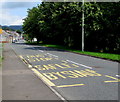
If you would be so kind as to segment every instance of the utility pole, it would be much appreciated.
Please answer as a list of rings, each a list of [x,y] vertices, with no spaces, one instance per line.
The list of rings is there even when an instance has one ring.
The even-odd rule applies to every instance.
[[[84,51],[84,0],[82,0],[82,51]]]

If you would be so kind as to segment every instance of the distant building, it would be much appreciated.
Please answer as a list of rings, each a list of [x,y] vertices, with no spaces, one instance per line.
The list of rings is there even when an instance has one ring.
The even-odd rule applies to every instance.
[[[2,26],[0,24],[0,34],[2,34]]]

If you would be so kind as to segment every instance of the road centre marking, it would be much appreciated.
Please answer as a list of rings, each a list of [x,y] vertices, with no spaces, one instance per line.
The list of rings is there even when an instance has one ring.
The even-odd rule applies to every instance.
[[[56,85],[49,80],[42,74],[38,71],[36,69],[32,68],[31,70],[36,74],[37,74],[38,78],[39,77],[46,83],[50,86],[54,86]]]
[[[45,51],[39,50],[40,52],[44,52]]]
[[[120,75],[115,75],[118,77],[120,77]]]
[[[53,54],[47,53],[47,54],[55,57],[59,57]]]
[[[67,60],[66,61],[79,65],[90,69],[94,69],[91,67],[87,66],[83,64],[80,64],[73,61]]]
[[[71,85],[65,85],[55,86],[60,88],[63,87],[69,87],[78,86],[82,86],[86,84],[73,84]]]
[[[23,46],[30,47],[29,45],[25,45]]]

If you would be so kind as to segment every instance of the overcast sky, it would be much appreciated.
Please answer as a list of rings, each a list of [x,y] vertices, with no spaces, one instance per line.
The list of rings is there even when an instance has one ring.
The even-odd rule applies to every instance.
[[[23,20],[21,19],[24,19],[26,17],[27,13],[27,9],[30,8],[35,7],[39,4],[41,3],[37,1],[39,0],[32,0],[34,1],[30,0],[0,0],[0,25],[22,25]]]

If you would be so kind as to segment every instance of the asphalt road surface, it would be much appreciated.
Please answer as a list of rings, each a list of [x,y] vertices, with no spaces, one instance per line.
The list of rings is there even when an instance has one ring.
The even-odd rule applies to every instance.
[[[20,43],[15,43],[10,45],[15,52],[25,64],[27,64],[29,69],[31,70],[38,76],[49,86],[55,90],[60,94],[67,100],[118,100],[118,84],[120,81],[120,77],[118,74],[118,63],[101,59],[86,56],[69,52],[41,46],[31,45],[27,45],[22,42],[18,42]]]

